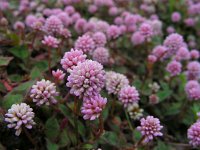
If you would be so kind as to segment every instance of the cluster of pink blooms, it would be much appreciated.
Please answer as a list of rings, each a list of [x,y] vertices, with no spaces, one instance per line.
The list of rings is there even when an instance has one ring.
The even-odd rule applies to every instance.
[[[103,65],[104,65],[108,64],[109,60],[109,53],[108,49],[107,49],[103,47],[100,47],[96,48],[92,54],[93,60],[94,60],[102,64]]]
[[[83,106],[81,108],[81,113],[83,114],[83,118],[86,120],[94,120],[99,117],[107,102],[107,99],[100,96],[101,95],[96,95],[94,96],[85,98],[84,101]]]
[[[35,115],[32,108],[30,108],[30,106],[25,103],[20,103],[22,104],[13,104],[6,114],[5,115],[5,120],[8,124],[8,128],[14,128],[16,130],[15,135],[18,136],[19,136],[22,131],[22,127],[27,127],[25,128],[31,129],[34,124],[35,126],[35,123],[33,119]]]
[[[50,36],[44,36],[44,39],[42,41],[43,44],[51,48],[58,48],[58,46],[60,42],[57,38],[54,37],[49,35]]]
[[[124,87],[129,85],[129,81],[128,81],[127,77],[122,74],[111,71],[107,71],[109,72],[106,72],[106,80],[105,84],[106,86],[106,90],[107,90],[109,94],[116,94],[114,95],[118,94],[119,91]]]
[[[65,76],[65,74],[62,70],[58,69],[55,71],[53,69],[52,73],[53,77],[58,81],[63,80]]]
[[[68,81],[66,85],[71,88],[70,91],[70,93],[76,96],[83,97],[90,97],[95,95],[100,92],[103,87],[104,87],[105,77],[105,71],[103,70],[103,66],[99,63],[95,61],[89,60],[87,60],[82,63],[78,63],[77,66],[74,67],[67,79]]]
[[[148,142],[152,140],[153,140],[154,137],[159,136],[163,136],[162,132],[161,134],[161,129],[164,127],[160,125],[160,122],[158,118],[154,118],[153,116],[147,116],[146,118],[142,118],[140,121],[140,126],[137,127],[137,131],[138,129],[144,137],[144,142]]]
[[[187,74],[188,80],[198,80],[200,77],[200,63],[196,61],[192,61],[188,63],[187,68]]]
[[[179,22],[181,19],[181,14],[178,12],[174,12],[171,16],[171,20],[174,22]]]
[[[200,83],[199,85],[198,81],[194,80],[189,80],[191,81],[188,81],[185,87],[185,91],[187,95],[190,100],[199,100],[200,98]]]
[[[71,72],[75,66],[77,66],[78,63],[81,63],[85,61],[87,56],[84,54],[83,53],[83,52],[79,50],[72,49],[68,52],[65,52],[64,57],[62,58],[60,63],[61,63],[63,70],[64,68],[67,72]]]
[[[125,86],[127,87],[123,87],[119,92],[118,96],[120,101],[123,103],[124,107],[126,107],[131,104],[138,103],[138,102],[140,98],[139,99],[139,94],[135,87],[134,86],[130,87],[132,86]]]
[[[182,66],[180,62],[173,60],[175,61],[172,61],[167,65],[166,70],[172,75],[170,76],[175,76],[180,74],[181,72],[181,70]]]
[[[195,122],[197,123],[192,124],[188,130],[187,132],[187,136],[189,140],[189,142],[192,146],[197,147],[199,147],[200,145],[200,122]]]
[[[40,106],[44,104],[48,105],[57,103],[57,99],[56,101],[55,96],[58,96],[58,91],[57,93],[55,84],[48,80],[42,79],[41,81],[37,81],[37,83],[36,84],[32,86],[32,88],[30,92],[30,96],[32,99],[34,103],[35,101],[36,105]]]

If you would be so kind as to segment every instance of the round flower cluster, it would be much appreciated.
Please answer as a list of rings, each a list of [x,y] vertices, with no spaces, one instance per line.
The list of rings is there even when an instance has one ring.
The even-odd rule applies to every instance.
[[[85,62],[80,63],[79,62],[77,66],[75,66],[68,77],[67,87],[70,87],[70,93],[80,97],[88,96],[89,97],[95,95],[100,92],[103,87],[104,87],[105,77],[105,71],[103,70],[103,66],[99,63],[95,61],[90,60],[86,60]]]
[[[44,25],[44,31],[50,34],[57,34],[61,32],[59,31],[63,28],[63,24],[61,20],[56,16],[51,16],[47,18]]]
[[[53,69],[52,74],[55,79],[59,81],[59,80],[63,80],[65,76],[65,72],[64,74],[63,71],[59,69],[58,68],[55,72]]]
[[[153,30],[151,25],[147,23],[143,23],[143,25],[142,23],[139,29],[139,31],[141,34],[142,35],[146,38],[148,38],[152,36],[153,34]]]
[[[85,53],[84,55],[82,51],[78,50],[71,49],[71,51],[67,52],[66,51],[63,58],[62,58],[60,63],[61,63],[63,70],[64,68],[67,72],[71,72],[75,66],[77,66],[78,63],[81,63],[85,61],[86,60],[86,56]]]
[[[93,51],[95,47],[95,43],[92,38],[88,35],[84,35],[80,37],[76,40],[75,45],[75,49],[83,51],[84,53],[88,52]]]
[[[187,82],[185,86],[185,91],[187,95],[189,98],[189,99],[194,100],[199,100],[200,98],[200,84],[195,80],[191,80]]]
[[[194,59],[198,59],[200,56],[200,54],[198,50],[191,50],[190,53],[191,58]]]
[[[42,43],[47,46],[53,48],[58,48],[58,46],[60,42],[58,39],[52,36],[44,36],[44,40],[42,40]]]
[[[119,95],[118,96],[120,101],[123,103],[124,107],[126,107],[131,104],[136,103],[137,103],[140,98],[139,99],[139,94],[135,87],[134,86],[130,87],[132,86],[125,86],[127,87],[123,87],[119,92]]]
[[[200,63],[196,61],[192,61],[188,63],[187,68],[187,76],[189,80],[198,80],[200,76]]]
[[[99,117],[107,102],[107,99],[100,96],[100,95],[97,95],[87,98],[84,99],[83,105],[81,109],[81,113],[85,116],[82,117],[86,120],[94,120]]]
[[[107,31],[107,35],[108,39],[114,39],[118,38],[121,34],[119,27],[115,25],[110,25],[112,26],[108,27]]]
[[[105,34],[102,32],[98,32],[94,33],[94,35],[92,36],[94,43],[95,41],[95,46],[98,47],[104,47],[107,41]]]
[[[166,36],[166,39],[164,41],[164,46],[167,47],[168,50],[166,55],[164,56],[166,57],[168,57],[166,58],[170,57],[176,53],[179,49],[180,48],[184,45],[183,37],[179,34],[175,33],[170,34],[167,38]]]
[[[30,96],[33,100],[33,102],[36,102],[36,105],[40,106],[44,104],[48,105],[57,103],[57,99],[56,101],[55,96],[58,96],[58,91],[57,93],[55,84],[48,80],[42,79],[41,81],[37,81],[37,83],[36,84],[32,86],[32,88],[30,92]]]
[[[182,66],[180,62],[174,60],[169,63],[168,64],[166,68],[166,70],[172,75],[170,76],[175,76],[180,74],[181,72],[181,70]]]
[[[109,53],[108,49],[107,49],[103,47],[99,47],[97,48],[96,48],[92,54],[93,60],[94,60],[102,64],[103,65],[108,64],[109,60]]]
[[[19,136],[22,130],[22,127],[27,127],[25,128],[31,129],[34,124],[35,126],[35,123],[33,119],[35,115],[32,108],[30,108],[30,106],[25,103],[20,103],[22,104],[13,104],[6,114],[5,115],[5,120],[8,124],[8,128],[14,128],[16,130],[15,135],[18,136]]]
[[[197,122],[192,125],[190,127],[187,132],[187,136],[189,140],[189,142],[192,146],[196,147],[200,146],[200,122]]]
[[[139,108],[139,107],[138,103],[134,103],[130,105],[128,105],[127,110],[130,116],[130,118],[135,119],[133,120],[138,120],[139,119],[143,116],[143,112],[144,110]]]
[[[188,49],[184,47],[181,47],[177,52],[175,58],[177,61],[185,60],[189,60],[190,58],[190,53]]]
[[[129,85],[129,81],[128,81],[127,77],[122,74],[111,71],[107,71],[109,72],[106,72],[106,81],[105,86],[106,84],[106,90],[107,90],[109,94],[116,94],[114,95],[118,94],[119,91],[124,87]]]
[[[174,12],[171,16],[171,20],[174,22],[179,22],[181,19],[181,14],[178,12]]]
[[[144,142],[148,142],[152,140],[153,140],[153,138],[157,136],[162,136],[163,134],[159,131],[164,127],[160,125],[160,122],[158,118],[154,118],[153,116],[147,116],[145,120],[145,118],[142,118],[140,121],[140,126],[137,127],[137,131],[138,129],[144,137],[145,137]]]
[[[135,45],[139,45],[143,43],[144,43],[145,39],[145,37],[138,31],[136,32],[134,32],[131,37],[131,42]]]

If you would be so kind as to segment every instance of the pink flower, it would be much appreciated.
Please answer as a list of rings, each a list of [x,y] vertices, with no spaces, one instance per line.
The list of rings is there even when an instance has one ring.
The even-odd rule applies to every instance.
[[[8,124],[7,127],[10,128],[14,128],[16,130],[15,135],[18,136],[19,136],[22,130],[22,127],[27,127],[25,128],[31,129],[34,124],[35,126],[35,123],[33,119],[35,115],[32,108],[28,105],[26,103],[22,103],[20,104],[13,104],[6,114],[5,115],[5,122],[9,123]]]
[[[52,36],[44,36],[44,39],[42,41],[43,44],[49,47],[53,48],[57,48],[60,42],[58,39]]]
[[[79,33],[79,34],[84,32],[84,28],[87,23],[87,21],[86,20],[82,18],[78,18],[76,22],[74,27],[77,33]]]
[[[166,53],[167,52],[167,48],[165,46],[159,45],[157,46],[153,49],[152,54],[156,56],[158,59],[162,59]]]
[[[131,38],[131,42],[135,45],[139,45],[143,43],[144,43],[145,39],[145,38],[140,32],[136,32],[132,34]]]
[[[57,103],[57,99],[56,101],[55,96],[58,96],[58,91],[57,93],[55,84],[48,80],[42,79],[41,81],[37,81],[37,83],[36,84],[32,86],[32,88],[30,92],[30,96],[33,100],[33,102],[36,102],[36,105],[40,106],[44,104],[48,105]]]
[[[190,80],[190,82],[189,80],[185,86],[185,91],[190,100],[199,100],[200,98],[200,84],[195,80]]]
[[[190,58],[190,54],[189,50],[185,47],[181,47],[177,52],[175,58],[177,61],[185,60],[189,60]]]
[[[61,32],[59,31],[63,28],[63,24],[61,20],[56,16],[52,15],[53,16],[48,17],[45,22],[44,27],[44,31],[50,34],[56,34]]]
[[[103,110],[107,102],[107,99],[100,96],[100,95],[97,95],[93,96],[89,98],[85,98],[83,102],[83,106],[81,108],[81,112],[84,116],[82,117],[86,120],[94,120],[98,118]]]
[[[153,29],[151,25],[147,23],[142,23],[139,29],[140,34],[144,36],[146,38],[148,38],[152,36],[153,34]]]
[[[129,107],[127,106],[135,103],[139,103],[138,102],[140,98],[139,99],[139,94],[135,87],[134,86],[130,87],[132,86],[125,86],[127,87],[123,87],[119,92],[119,95],[118,96],[120,101],[123,103],[124,107]]]
[[[65,72],[64,74],[63,71],[59,69],[58,68],[55,72],[53,69],[52,74],[55,79],[59,81],[59,80],[63,80],[65,76]]]
[[[67,87],[70,87],[70,93],[80,97],[86,96],[87,97],[93,96],[100,92],[103,87],[104,87],[105,79],[105,71],[103,70],[103,66],[99,63],[95,61],[90,60],[86,60],[86,61],[82,63],[78,63],[78,65],[71,71],[69,76],[68,77]]]
[[[121,34],[119,27],[115,25],[111,25],[107,30],[106,34],[107,32],[107,37],[110,39],[114,39],[118,38]]]
[[[126,76],[122,74],[111,71],[107,71],[109,72],[106,72],[106,81],[105,86],[106,84],[106,90],[107,90],[109,94],[116,94],[114,95],[118,94],[119,91],[124,87],[129,85],[129,82]]]
[[[75,49],[83,51],[84,53],[89,52],[94,50],[95,46],[95,44],[92,38],[88,35],[84,35],[79,37],[78,38],[75,43]]]
[[[15,22],[15,23],[13,27],[15,30],[23,30],[25,27],[24,23],[20,21],[19,21]]]
[[[71,5],[67,6],[66,6],[64,10],[67,14],[72,15],[75,13],[75,8]]]
[[[99,8],[95,5],[90,5],[88,9],[89,12],[92,13],[96,13],[98,9]]]
[[[92,37],[94,42],[95,42],[95,46],[98,47],[104,47],[107,42],[107,40],[105,34],[102,32],[98,32],[94,33]]]
[[[200,56],[199,51],[197,50],[191,50],[190,53],[192,59],[198,59]]]
[[[117,15],[119,10],[118,9],[117,7],[110,7],[108,12],[110,16],[116,16]]]
[[[181,14],[178,12],[173,12],[173,14],[171,16],[171,20],[174,22],[179,22],[181,19]]]
[[[67,39],[71,37],[71,32],[66,28],[62,28],[64,29],[61,29],[59,34],[65,38]]]
[[[56,15],[62,22],[65,27],[68,27],[72,22],[72,21],[68,14],[64,12],[59,13],[58,15]]]
[[[157,57],[154,55],[148,55],[148,62],[153,63],[155,63],[157,61]]]
[[[154,137],[159,136],[163,136],[163,134],[159,131],[164,127],[160,125],[160,122],[158,118],[154,118],[153,116],[147,116],[145,120],[145,118],[142,118],[140,121],[140,126],[137,127],[137,131],[138,129],[144,137],[145,137],[144,142],[148,142],[152,140],[153,140]]]
[[[170,76],[175,76],[180,74],[181,72],[182,66],[180,62],[174,60],[169,63],[168,64],[166,68],[166,70],[172,75]]]
[[[72,49],[68,52],[65,52],[64,57],[62,58],[60,63],[61,63],[63,70],[64,68],[67,72],[71,72],[78,63],[81,63],[85,61],[86,59],[86,55],[82,53],[84,52],[81,51]]]
[[[196,61],[192,61],[188,63],[187,68],[188,72],[187,70],[187,76],[189,80],[195,80],[199,79],[200,75],[200,63]]]
[[[108,49],[107,49],[103,47],[99,47],[97,48],[96,48],[92,54],[93,60],[94,60],[102,64],[103,65],[108,64],[109,58],[109,53]]]
[[[167,29],[167,33],[170,34],[175,33],[175,30],[173,26],[168,26]]]
[[[200,145],[200,122],[195,122],[197,123],[192,124],[188,130],[187,132],[187,136],[189,140],[189,143],[194,147],[199,147]]]
[[[196,20],[193,18],[186,18],[184,21],[184,23],[187,25],[185,26],[192,27],[196,24]]]

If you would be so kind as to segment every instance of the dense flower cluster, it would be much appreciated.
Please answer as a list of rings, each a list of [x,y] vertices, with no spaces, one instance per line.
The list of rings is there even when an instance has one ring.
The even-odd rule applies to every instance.
[[[41,81],[37,81],[37,83],[36,84],[32,86],[32,88],[30,92],[30,97],[32,98],[33,102],[34,102],[39,106],[43,105],[44,104],[48,105],[57,103],[57,99],[56,101],[55,96],[58,96],[58,91],[57,93],[55,84],[48,80],[42,79]]]
[[[84,35],[80,37],[79,37],[75,43],[75,49],[83,51],[84,53],[87,52],[93,51],[95,47],[95,43],[92,38],[88,35]]]
[[[155,118],[152,116],[147,116],[146,118],[142,118],[140,121],[140,126],[137,127],[137,131],[138,129],[145,138],[144,141],[147,142],[151,141],[151,139],[152,141],[154,137],[159,136],[163,136],[163,134],[159,131],[164,127],[160,125],[160,123],[159,119]]]
[[[107,49],[103,47],[98,47],[100,48],[95,49],[93,53],[92,54],[93,60],[94,60],[102,64],[103,65],[108,64],[109,60],[109,53],[108,49]]]
[[[8,128],[14,128],[16,130],[15,135],[19,136],[22,131],[22,127],[27,127],[25,128],[31,129],[34,124],[35,126],[35,123],[33,119],[35,115],[32,108],[30,108],[30,106],[25,103],[20,103],[22,104],[13,104],[6,114],[5,115],[5,120],[8,124]]]
[[[200,146],[200,122],[197,122],[193,124],[193,126],[192,124],[188,130],[187,134],[189,141],[189,142],[192,146],[196,147]]]

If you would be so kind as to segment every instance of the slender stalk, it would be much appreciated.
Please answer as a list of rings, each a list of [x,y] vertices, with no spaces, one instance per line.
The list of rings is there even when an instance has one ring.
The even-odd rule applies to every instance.
[[[134,131],[134,129],[131,123],[130,119],[126,110],[125,111],[125,115],[128,122],[129,126],[132,131],[133,133]]]
[[[136,148],[136,149],[140,146],[141,146],[143,141],[145,138],[145,136],[142,136],[140,140],[135,144],[134,148]]]
[[[51,50],[49,46],[48,48],[48,66],[49,72],[51,75]]]
[[[74,103],[74,121],[75,129],[76,139],[76,143],[78,147],[78,138],[79,140],[78,133],[78,108],[77,110],[78,104],[78,100],[75,96]],[[77,146],[76,149],[78,149]]]
[[[32,146],[33,144],[35,148],[37,148],[37,144],[33,138],[32,138],[30,134],[24,126],[23,128],[22,128],[25,134],[29,140],[32,144]]]

